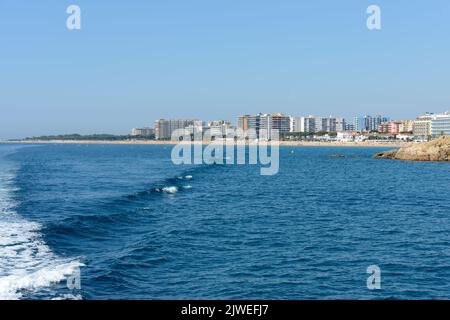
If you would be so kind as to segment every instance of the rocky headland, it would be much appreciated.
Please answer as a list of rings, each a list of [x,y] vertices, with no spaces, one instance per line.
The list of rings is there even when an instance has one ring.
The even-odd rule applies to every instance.
[[[380,159],[394,159],[399,160],[422,161],[450,161],[450,136],[443,136],[432,140],[432,141],[414,144],[401,148],[397,150],[391,150],[380,153],[375,155],[374,157]]]

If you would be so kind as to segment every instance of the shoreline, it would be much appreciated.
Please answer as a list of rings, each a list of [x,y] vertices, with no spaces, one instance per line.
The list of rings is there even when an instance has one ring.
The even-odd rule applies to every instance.
[[[137,140],[125,141],[91,140],[29,140],[25,141],[21,140],[0,141],[0,143],[10,144],[8,143],[37,144],[99,144],[108,145],[106,144],[115,145],[175,145],[181,143],[177,141],[161,141],[151,140],[141,141]],[[278,142],[278,146],[301,147],[384,147],[399,148],[415,144],[414,142],[336,142],[319,142],[297,141],[282,141]],[[228,145],[233,144],[239,144],[234,142],[224,142],[222,143]],[[202,142],[200,143],[205,145],[215,143],[213,142],[208,143]],[[191,144],[199,144],[199,142],[192,141]],[[247,143],[244,145],[255,145],[255,143]],[[273,145],[269,141],[268,145]]]

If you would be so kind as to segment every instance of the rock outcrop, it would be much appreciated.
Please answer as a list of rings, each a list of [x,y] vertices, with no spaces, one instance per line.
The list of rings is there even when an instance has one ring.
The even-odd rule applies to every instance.
[[[390,150],[376,155],[373,157],[380,159],[395,159],[400,160],[423,161],[450,161],[450,136],[443,136],[433,140],[429,142],[419,143],[404,147],[398,150]]]

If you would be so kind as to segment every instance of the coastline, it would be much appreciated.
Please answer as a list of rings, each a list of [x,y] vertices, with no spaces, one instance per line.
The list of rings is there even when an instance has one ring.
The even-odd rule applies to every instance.
[[[282,141],[278,142],[278,146],[301,147],[384,147],[399,148],[415,144],[412,142],[373,142],[369,141],[361,142],[319,142],[297,141]],[[163,141],[151,140],[141,141],[137,140],[123,141],[93,140],[29,140],[25,141],[21,140],[1,141],[0,139],[0,143],[12,143],[35,144],[100,144],[123,145],[174,145],[181,142],[175,141]],[[224,142],[224,144],[237,144],[234,142]],[[201,141],[202,144],[210,144],[215,142],[206,143]],[[247,141],[246,145],[254,145],[254,143],[248,143]],[[199,144],[195,140],[192,144]],[[268,144],[273,145],[270,141]]]

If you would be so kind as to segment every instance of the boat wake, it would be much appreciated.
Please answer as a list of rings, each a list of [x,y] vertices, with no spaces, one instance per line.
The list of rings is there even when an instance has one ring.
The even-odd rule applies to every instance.
[[[42,239],[41,225],[27,220],[19,216],[15,210],[16,204],[12,196],[14,189],[14,180],[15,174],[13,169],[6,167],[4,162],[0,166],[0,300],[8,300],[21,299],[57,284],[78,273],[82,264],[77,260],[61,258],[55,255]],[[51,294],[48,298],[55,298]]]

